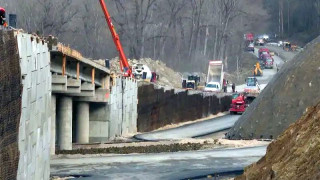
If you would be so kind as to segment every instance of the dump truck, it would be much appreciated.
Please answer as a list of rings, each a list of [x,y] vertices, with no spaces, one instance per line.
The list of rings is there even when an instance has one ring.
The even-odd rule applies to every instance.
[[[223,62],[220,60],[211,60],[213,61],[209,61],[208,71],[206,85],[213,84],[215,84],[219,85],[219,88],[222,88],[224,76],[223,67]]]

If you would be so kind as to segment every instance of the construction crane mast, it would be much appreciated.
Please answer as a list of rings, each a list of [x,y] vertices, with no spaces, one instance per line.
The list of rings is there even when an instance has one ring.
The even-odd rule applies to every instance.
[[[113,25],[111,17],[107,9],[107,7],[105,1],[106,0],[99,0],[106,20],[110,31],[113,38],[114,43],[119,53],[120,66],[121,70],[122,71],[124,76],[129,77],[133,77],[132,70],[129,64],[120,41],[119,36],[116,31]]]

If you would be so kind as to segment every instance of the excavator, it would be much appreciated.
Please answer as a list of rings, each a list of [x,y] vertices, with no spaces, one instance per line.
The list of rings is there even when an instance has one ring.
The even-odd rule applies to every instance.
[[[113,38],[113,40],[119,54],[120,68],[122,72],[124,77],[134,77],[132,71],[132,69],[129,64],[127,59],[120,41],[119,35],[118,35],[112,22],[112,20],[107,8],[105,1],[106,0],[99,0],[101,7],[108,25],[110,31]]]
[[[254,64],[254,66],[253,75],[256,76],[263,76],[263,71],[261,69],[260,64],[258,61],[255,66]]]

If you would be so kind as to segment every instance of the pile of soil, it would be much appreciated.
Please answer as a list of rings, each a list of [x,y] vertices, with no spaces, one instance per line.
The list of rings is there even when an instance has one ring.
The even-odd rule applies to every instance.
[[[241,117],[232,129],[227,134],[228,139],[272,139],[277,137],[294,122],[303,115],[307,107],[313,106],[320,101],[320,95],[319,91],[320,87],[320,36],[304,48],[304,50],[297,55],[290,61],[284,64],[280,71],[276,74],[259,96],[250,106],[247,110]]]
[[[275,141],[268,146],[266,155],[256,163],[248,167],[242,176],[236,178],[236,180],[257,179],[288,179],[292,180],[299,179],[320,179],[320,103],[314,107],[308,108],[306,113],[297,122],[293,124]]]
[[[167,86],[177,88],[181,88],[182,79],[182,75],[179,73],[168,67],[166,64],[159,60],[153,60],[149,58],[144,58],[138,60],[134,59],[130,59],[128,60],[130,65],[133,65],[138,63],[143,64],[148,66],[152,72],[156,72],[159,76],[159,80],[155,83],[161,86]],[[110,63],[110,67],[111,71],[118,73],[120,72],[119,59],[115,58],[116,59],[112,59]]]

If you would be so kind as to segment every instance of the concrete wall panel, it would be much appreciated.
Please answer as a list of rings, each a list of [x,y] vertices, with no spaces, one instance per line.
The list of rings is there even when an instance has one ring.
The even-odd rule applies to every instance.
[[[23,73],[22,83],[23,87],[22,100],[23,107],[20,121],[19,136],[19,145],[20,155],[18,175],[18,179],[49,179],[50,146],[51,130],[51,109],[49,108],[51,103],[51,83],[49,57],[50,57],[47,44],[42,42],[41,40],[37,41],[37,37],[19,32],[20,33],[16,33],[20,59],[20,66]]]

